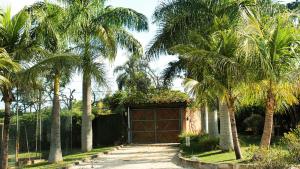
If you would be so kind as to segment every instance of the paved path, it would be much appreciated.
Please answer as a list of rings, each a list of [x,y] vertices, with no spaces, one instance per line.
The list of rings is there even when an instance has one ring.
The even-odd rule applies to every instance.
[[[179,169],[183,167],[175,165],[175,156],[178,152],[178,148],[173,146],[167,145],[161,145],[157,146],[153,145],[132,145],[130,146],[126,146],[118,150],[113,151],[111,154],[103,155],[96,159],[90,162],[83,163],[75,167],[75,169],[85,169],[89,168],[104,169]]]

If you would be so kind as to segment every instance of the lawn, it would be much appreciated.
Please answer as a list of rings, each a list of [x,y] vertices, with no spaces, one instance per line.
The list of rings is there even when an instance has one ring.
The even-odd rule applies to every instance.
[[[64,161],[56,164],[49,164],[46,162],[44,162],[37,164],[25,166],[24,168],[37,169],[55,169],[65,167],[70,164],[74,163],[75,161],[90,157],[90,156],[95,155],[102,152],[111,150],[113,148],[111,147],[101,147],[103,148],[98,148],[94,149],[90,152],[85,153],[81,153],[80,150],[75,150],[70,154],[63,157]]]
[[[196,153],[191,151],[182,153],[184,154],[182,155],[189,158],[194,158],[196,157],[199,161],[209,163],[245,163],[250,160],[251,160],[252,155],[251,154],[250,147],[258,147],[260,141],[260,137],[252,136],[247,136],[241,135],[240,138],[241,149],[243,156],[243,160],[236,160],[234,151],[226,152],[224,152],[220,150],[215,150],[203,152],[196,152]],[[279,140],[277,137],[273,142],[274,145],[279,145]]]

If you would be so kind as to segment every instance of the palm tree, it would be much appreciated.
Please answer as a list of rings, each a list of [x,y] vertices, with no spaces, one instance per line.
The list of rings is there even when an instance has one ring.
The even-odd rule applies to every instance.
[[[27,70],[28,75],[30,75],[26,77],[36,77],[47,74],[51,76],[53,81],[53,101],[51,119],[51,127],[50,146],[50,150],[48,160],[49,163],[56,163],[62,161],[61,143],[60,124],[60,86],[61,86],[60,82],[62,77],[65,73],[69,74],[79,63],[79,59],[74,55],[66,53],[60,54],[48,54],[51,55],[47,57]]]
[[[18,77],[17,76],[18,71],[21,69],[20,62],[25,60],[30,59],[30,53],[34,51],[34,47],[28,40],[28,16],[26,12],[22,11],[16,15],[11,18],[10,9],[8,9],[0,15],[0,34],[1,62],[1,76],[2,82],[5,78],[6,83],[1,83],[0,87],[3,96],[3,100],[5,104],[5,113],[4,122],[3,139],[1,147],[1,168],[6,169],[8,166],[8,136],[10,120],[11,115],[10,112],[10,105],[14,98],[12,91],[14,87]]]
[[[1,168],[7,168],[8,166],[8,146],[9,134],[10,116],[11,118],[10,110],[11,102],[13,101],[13,97],[12,90],[13,84],[9,76],[9,75],[17,73],[20,69],[20,65],[12,60],[6,52],[4,48],[0,48],[0,69],[2,73],[0,75],[0,88],[3,96],[2,100],[3,100],[5,104],[4,115],[4,122],[2,139],[1,150]]]
[[[265,107],[266,107],[264,128],[261,140],[260,147],[264,148],[269,147],[271,139],[271,135],[273,127],[273,116],[276,111],[284,105],[286,106],[294,104],[298,102],[296,95],[297,89],[293,83],[290,83],[287,77],[290,77],[290,72],[294,71],[297,67],[296,61],[297,53],[296,54],[297,46],[295,44],[299,42],[298,31],[291,18],[291,14],[284,10],[281,6],[270,1],[267,1],[251,11],[246,19],[247,24],[244,33],[247,38],[245,43],[248,47],[249,51],[246,59],[251,63],[254,68],[256,84],[250,84],[253,86],[260,86],[261,91],[255,95],[258,98],[264,98]],[[281,92],[284,88],[285,92]]]
[[[63,27],[64,21],[64,16],[66,16],[65,10],[59,6],[51,3],[38,2],[27,8],[26,11],[31,14],[34,27],[32,28],[33,36],[37,44],[41,45],[43,49],[36,58],[37,63],[28,70],[26,71],[28,78],[38,77],[40,75],[46,75],[53,80],[53,101],[51,119],[51,125],[50,148],[48,163],[54,163],[62,161],[60,126],[60,98],[59,100],[60,92],[61,80],[63,77],[68,79],[73,70],[75,70],[75,67],[79,65],[79,61],[76,56],[67,52],[67,36]]]
[[[93,78],[98,84],[102,85],[105,84],[105,77],[103,76],[102,65],[98,62],[103,58],[108,58],[111,60],[115,59],[118,47],[127,49],[131,52],[142,54],[142,47],[138,41],[126,30],[128,29],[138,31],[143,31],[148,29],[147,18],[143,15],[131,9],[125,8],[115,8],[110,6],[106,6],[106,0],[88,0],[84,1],[74,0],[62,0],[67,8],[69,14],[67,27],[72,36],[72,43],[74,46],[74,50],[80,54],[82,60],[80,69],[83,73],[83,82],[82,86],[83,92],[83,105],[82,128],[81,137],[82,151],[84,152],[92,150],[92,130],[91,107],[91,83]]]
[[[178,45],[172,48],[172,51],[177,53],[182,56],[189,58],[189,64],[188,68],[191,73],[190,79],[186,80],[186,87],[190,89],[192,93],[198,96],[205,95],[210,95],[220,97],[226,103],[230,117],[231,131],[236,158],[241,159],[242,157],[238,137],[235,119],[235,104],[237,96],[234,90],[243,78],[241,75],[245,75],[244,66],[242,66],[242,62],[239,56],[239,51],[241,47],[240,43],[241,39],[237,31],[233,29],[218,31],[213,34],[206,40],[199,35],[192,34],[191,43],[184,45]]]
[[[160,27],[156,36],[151,43],[146,53],[147,57],[156,57],[162,53],[166,53],[173,54],[173,47],[179,44],[189,44],[191,36],[185,36],[196,30],[201,36],[196,36],[194,39],[200,38],[199,41],[204,41],[196,48],[198,49],[217,49],[212,46],[212,48],[206,44],[212,44],[207,40],[214,32],[225,30],[225,35],[220,33],[215,37],[218,39],[226,38],[226,30],[230,29],[239,23],[241,11],[247,11],[247,6],[253,2],[247,0],[243,1],[225,0],[171,0],[172,1],[163,2],[156,10],[154,14],[155,22],[160,25]],[[221,93],[222,96],[226,96],[226,102],[230,112],[230,116],[232,120],[231,127],[233,135],[234,133],[233,140],[237,159],[242,157],[241,156],[236,129],[234,117],[234,98],[231,92],[231,88],[226,87]],[[223,46],[223,51],[218,51],[221,56],[224,52],[231,57],[236,48],[232,51]],[[188,52],[192,55],[191,48],[187,47],[181,51],[174,51],[185,56],[184,52]],[[199,56],[204,55],[209,56],[212,50],[208,52],[204,52]],[[227,74],[221,73],[224,77],[215,78],[221,80],[222,78],[227,79]],[[222,80],[221,86],[225,87],[226,83]],[[200,62],[197,60],[192,63]],[[233,43],[227,45],[235,45]],[[195,72],[199,71],[203,70],[195,70]],[[220,116],[224,118],[228,116]],[[196,78],[196,80],[202,80],[197,78]],[[189,73],[194,71],[188,71]]]
[[[147,91],[151,85],[151,81],[156,81],[156,78],[154,74],[151,73],[153,72],[151,69],[147,61],[137,57],[132,56],[134,57],[130,57],[130,58],[124,65],[118,66],[114,69],[114,74],[118,74],[117,78],[117,82],[119,89],[120,90],[125,89],[131,91],[136,91],[147,92]]]
[[[245,9],[249,4],[253,4],[251,0],[243,0],[239,1],[233,0],[171,0],[162,2],[156,9],[153,15],[154,22],[160,25],[159,30],[147,49],[146,54],[150,58],[159,56],[159,54],[172,54],[171,48],[178,44],[185,43],[188,39],[187,34],[194,30],[199,31],[197,32],[204,36],[204,37],[216,31],[216,29],[221,29],[226,28],[232,24],[230,23],[236,24],[240,16],[240,11]],[[229,21],[227,25],[224,24],[220,27],[213,26],[217,24],[222,24],[218,18],[222,18],[223,17]]]

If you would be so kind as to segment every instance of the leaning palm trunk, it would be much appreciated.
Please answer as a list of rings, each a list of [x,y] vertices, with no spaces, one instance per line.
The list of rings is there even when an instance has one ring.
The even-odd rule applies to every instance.
[[[92,106],[91,108],[91,78],[85,73],[84,72],[83,79],[83,112],[82,119],[81,138],[81,148],[83,152],[91,151],[92,150],[93,136],[92,127],[92,123],[91,114],[92,116],[91,110]]]
[[[4,120],[3,133],[3,137],[1,147],[1,168],[3,169],[7,169],[8,167],[8,151],[9,133],[9,128],[11,115],[10,108],[13,97],[11,93],[9,92],[4,92],[8,94],[4,94],[3,92],[3,98],[5,105]]]
[[[208,119],[209,123],[208,124],[209,130],[208,128],[209,134],[209,135],[213,137],[217,137],[219,133],[218,130],[218,117],[217,113],[218,113],[216,109],[213,109],[209,111],[208,115]]]
[[[230,121],[229,114],[226,104],[220,101],[219,104],[220,122],[220,148],[224,151],[228,151],[233,149],[233,145],[231,129],[231,125]]]
[[[60,86],[59,83],[60,79],[60,75],[58,73],[55,75],[54,82],[54,91],[53,104],[51,122],[51,130],[50,147],[50,151],[48,159],[49,164],[50,163],[54,163],[62,161],[61,143],[60,124],[60,109],[59,94],[59,90]]]
[[[237,129],[236,124],[235,115],[234,98],[233,99],[231,95],[229,95],[227,99],[227,104],[230,117],[231,129],[233,141],[234,148],[236,159],[242,159],[242,155],[239,142]]]
[[[261,140],[260,147],[263,148],[268,148],[270,144],[271,140],[272,131],[273,127],[273,117],[275,109],[275,97],[273,93],[272,89],[269,89],[267,94],[267,98],[266,109],[265,118],[263,134]]]

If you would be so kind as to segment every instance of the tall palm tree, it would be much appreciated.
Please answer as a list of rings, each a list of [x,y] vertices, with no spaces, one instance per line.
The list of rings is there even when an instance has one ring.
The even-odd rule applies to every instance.
[[[65,10],[61,7],[57,5],[45,2],[38,2],[27,8],[26,11],[31,15],[33,24],[34,25],[31,31],[32,32],[32,38],[34,38],[37,44],[39,44],[43,50],[36,56],[36,64],[26,71],[29,77],[41,77],[38,75],[46,75],[53,80],[53,101],[51,119],[51,127],[50,146],[50,150],[48,160],[49,163],[54,163],[62,161],[60,126],[60,99],[59,101],[61,81],[63,77],[69,78],[73,70],[75,70],[75,67],[79,65],[79,60],[75,55],[68,53],[67,35],[65,30],[63,26],[65,24],[64,19],[66,15]]]
[[[60,88],[61,84],[60,84],[62,76],[66,73],[69,74],[72,69],[74,70],[77,65],[79,65],[79,61],[80,61],[78,57],[74,55],[66,53],[58,54],[51,54],[47,57],[30,68],[26,71],[30,77],[37,77],[41,75],[50,75],[53,81],[53,101],[51,119],[51,127],[50,146],[50,150],[48,160],[49,163],[55,163],[59,162],[63,160],[62,155],[61,149],[60,118]]]
[[[8,138],[10,119],[11,116],[10,111],[10,105],[14,98],[12,91],[14,87],[17,80],[17,72],[21,69],[20,62],[26,60],[30,59],[30,52],[34,51],[34,47],[28,40],[28,19],[29,17],[26,12],[22,11],[15,15],[16,16],[11,17],[10,9],[8,9],[0,15],[0,40],[1,56],[1,60],[7,60],[5,65],[5,62],[1,63],[1,77],[5,77],[8,83],[1,83],[0,87],[3,96],[3,100],[5,104],[5,113],[4,122],[3,139],[1,147],[1,168],[8,168]],[[11,66],[5,68],[6,63]]]
[[[269,147],[271,139],[271,135],[273,127],[273,116],[276,110],[282,105],[288,106],[298,102],[296,95],[297,88],[294,88],[295,85],[291,84],[287,78],[291,72],[297,68],[297,52],[298,45],[294,45],[299,42],[298,30],[294,24],[290,13],[285,10],[279,5],[270,1],[267,1],[251,11],[246,19],[246,25],[244,33],[247,38],[245,45],[247,45],[249,50],[247,57],[246,56],[247,61],[251,62],[253,67],[255,67],[254,72],[257,84],[251,84],[254,86],[260,86],[261,91],[256,94],[257,98],[264,98],[266,112],[265,113],[265,120],[263,134],[261,140],[260,146],[264,148]],[[282,92],[282,88],[287,91]]]
[[[140,44],[127,30],[140,31],[148,30],[147,18],[143,15],[131,9],[125,8],[115,8],[110,6],[106,6],[106,0],[61,0],[67,8],[69,14],[67,27],[70,31],[69,32],[73,35],[72,42],[74,46],[74,51],[77,51],[81,56],[82,62],[80,69],[83,75],[83,82],[82,86],[83,92],[83,110],[82,123],[81,142],[82,146],[81,148],[83,152],[90,151],[92,148],[92,130],[91,107],[91,84],[93,78],[99,85],[104,84],[106,80],[100,67],[99,60],[106,58],[113,60],[116,55],[118,47],[127,49],[131,52],[142,54],[142,47]]]

